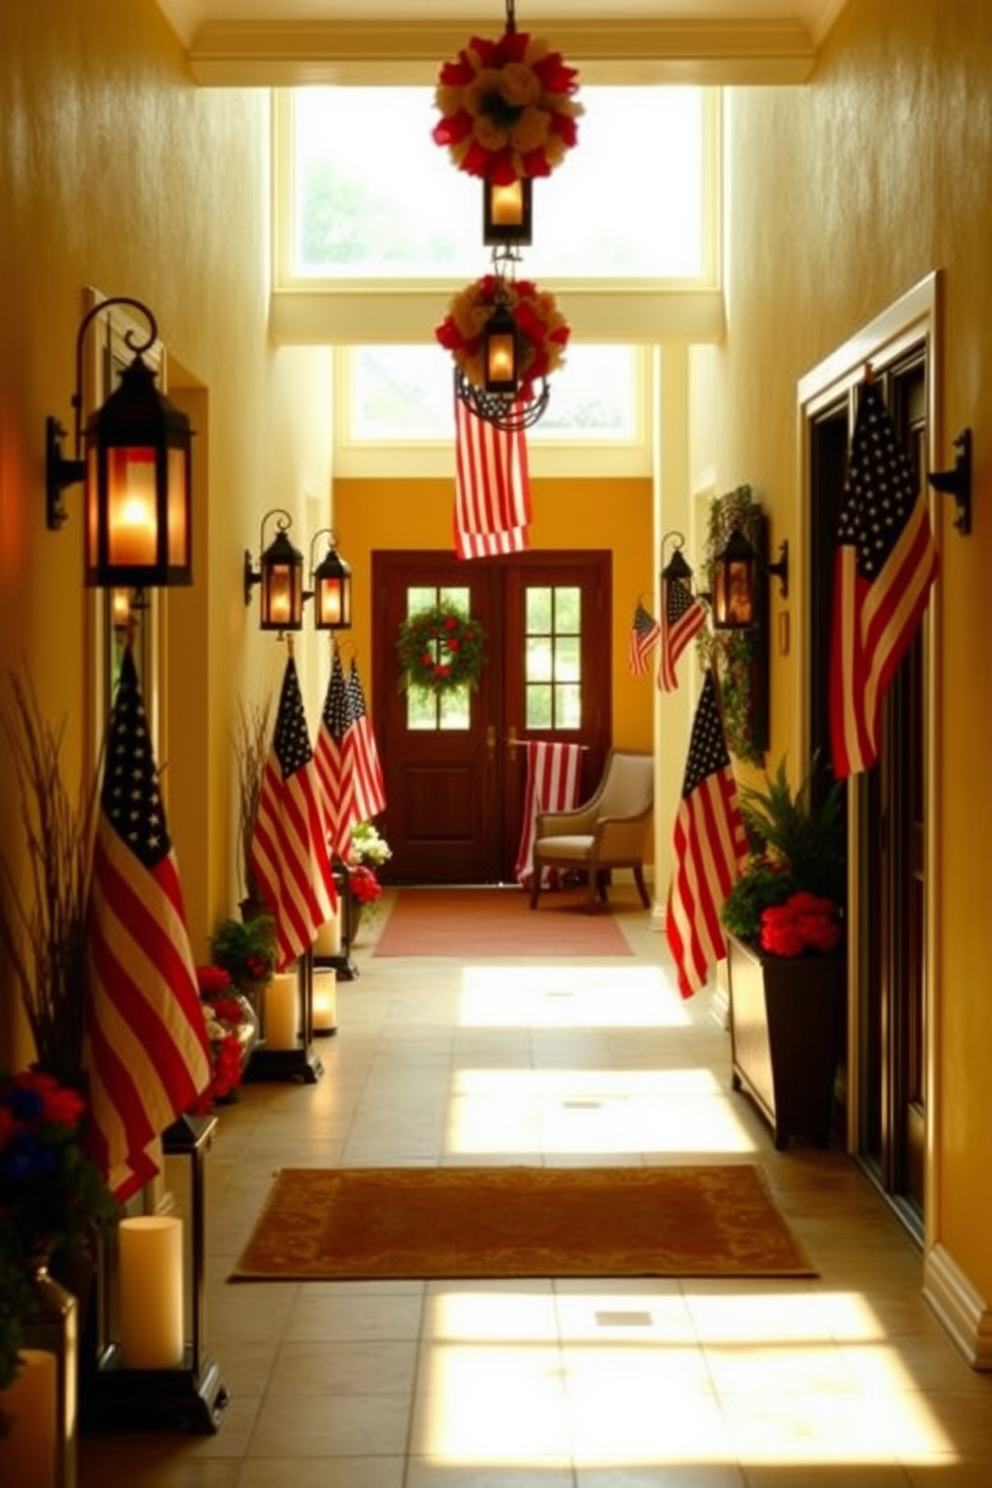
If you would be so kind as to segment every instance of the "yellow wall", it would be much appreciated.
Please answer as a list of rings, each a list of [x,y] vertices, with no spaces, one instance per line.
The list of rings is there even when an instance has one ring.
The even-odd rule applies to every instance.
[[[986,515],[992,440],[992,292],[988,250],[992,235],[992,14],[985,3],[859,0],[843,9],[811,83],[802,89],[735,90],[729,112],[729,336],[720,364],[719,487],[750,480],[771,511],[773,545],[789,533],[797,480],[796,380],[934,268],[943,272],[944,335],[939,357],[943,390],[940,447],[951,464],[951,437],[964,425],[974,429],[976,514],[973,536],[963,539],[952,530],[953,504],[940,513],[942,633],[935,662],[940,702],[936,836],[938,853],[937,1118],[940,1188],[927,1199],[936,1235],[981,1294],[992,1299],[992,1126],[987,1115],[992,1077],[992,952],[980,931],[990,912],[984,845],[992,839],[992,793],[986,761],[991,714],[984,601],[992,557],[992,524]],[[798,656],[772,661],[773,761],[793,742]]]
[[[269,98],[264,91],[198,89],[191,84],[179,45],[152,0],[50,0],[44,5],[4,5],[0,29],[0,179],[3,183],[3,227],[0,236],[0,687],[6,705],[7,672],[24,658],[46,716],[67,719],[65,762],[71,784],[78,778],[92,665],[83,637],[90,596],[82,590],[81,487],[66,492],[71,521],[58,535],[47,532],[44,511],[44,419],[50,413],[71,424],[75,342],[86,286],[141,298],[152,308],[168,350],[177,400],[191,403],[197,432],[195,587],[170,594],[166,730],[160,749],[169,818],[186,893],[194,955],[204,957],[209,928],[238,902],[231,821],[231,724],[237,697],[279,683],[285,652],[254,629],[258,600],[246,611],[240,582],[244,549],[257,553],[260,514],[275,504],[297,510],[308,491],[325,502],[329,488],[329,354],[318,350],[274,350],[267,341]],[[9,970],[0,964],[0,1064],[31,1056]],[[16,850],[19,807],[4,739],[0,733],[0,840],[24,873]]]
[[[649,677],[630,678],[627,661],[627,639],[636,598],[643,593],[649,609],[655,576],[652,529],[652,492],[650,480],[534,479],[533,488],[532,549],[613,549],[613,743],[618,747],[651,749],[653,692]],[[335,526],[340,550],[352,566],[354,575],[354,627],[351,635],[364,662],[363,677],[371,675],[371,553],[378,549],[452,549],[453,478],[413,481],[338,479],[334,483]],[[369,683],[370,710],[375,711]]]

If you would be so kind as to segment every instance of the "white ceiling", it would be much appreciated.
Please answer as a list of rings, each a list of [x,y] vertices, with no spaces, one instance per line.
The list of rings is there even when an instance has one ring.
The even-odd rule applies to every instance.
[[[264,84],[324,81],[372,81],[378,71],[384,81],[434,80],[437,66],[473,34],[496,37],[505,28],[506,0],[156,0],[188,53],[193,78],[205,84]],[[598,81],[798,82],[810,75],[820,43],[847,0],[515,0],[516,29],[546,37],[591,80],[589,66],[599,70]]]

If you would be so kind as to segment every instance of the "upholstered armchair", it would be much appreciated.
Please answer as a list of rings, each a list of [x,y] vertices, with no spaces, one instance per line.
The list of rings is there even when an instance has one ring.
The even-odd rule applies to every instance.
[[[588,888],[586,910],[593,911],[598,898],[605,902],[610,869],[625,867],[631,868],[643,906],[650,909],[651,901],[643,876],[644,851],[653,805],[654,763],[652,754],[612,749],[608,755],[601,782],[590,800],[571,810],[539,813],[536,822],[529,907],[536,908],[545,867],[586,873]]]

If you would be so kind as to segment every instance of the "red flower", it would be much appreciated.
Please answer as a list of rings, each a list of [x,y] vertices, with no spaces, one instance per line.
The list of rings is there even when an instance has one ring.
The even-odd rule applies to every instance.
[[[825,954],[837,947],[843,937],[837,905],[831,900],[800,891],[794,894],[781,905],[769,907],[762,912],[761,947],[771,954],[784,957],[799,957],[809,951]]]
[[[457,629],[458,625],[457,619],[450,615],[444,619],[444,629],[449,632]]]
[[[211,998],[229,990],[231,986],[231,977],[228,971],[218,966],[212,965],[203,965],[196,968],[197,980],[201,997]]]
[[[358,903],[364,905],[372,902],[382,894],[382,888],[373,870],[365,866],[359,866],[349,871],[349,888],[352,895]]]

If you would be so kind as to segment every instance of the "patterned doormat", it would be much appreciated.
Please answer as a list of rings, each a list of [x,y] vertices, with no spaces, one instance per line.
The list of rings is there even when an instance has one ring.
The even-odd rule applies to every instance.
[[[607,911],[585,913],[586,888],[541,894],[537,908],[531,911],[528,896],[521,888],[401,888],[372,952],[377,957],[435,957],[476,958],[614,957],[634,954],[615,916]],[[625,907],[623,913],[645,915],[647,911]]]
[[[810,1276],[815,1273],[769,1193],[759,1169],[748,1165],[584,1169],[523,1167],[373,1168],[337,1170],[289,1168],[279,1171],[261,1217],[231,1280],[278,1280],[675,1276],[679,1277]]]

